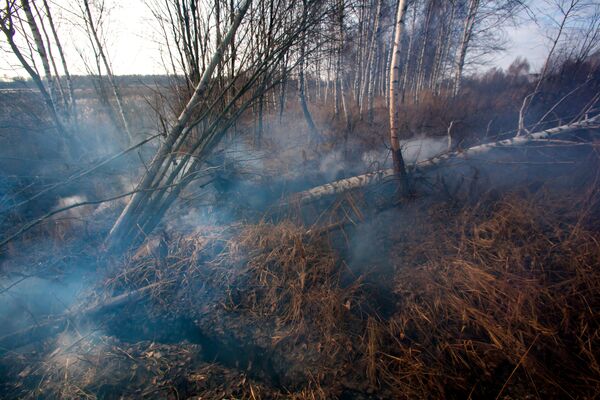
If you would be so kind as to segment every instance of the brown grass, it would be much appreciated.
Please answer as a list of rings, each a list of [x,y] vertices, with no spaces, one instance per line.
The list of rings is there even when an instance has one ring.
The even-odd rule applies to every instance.
[[[279,395],[291,398],[335,398],[350,393],[369,393],[381,398],[595,398],[600,391],[600,318],[600,259],[599,204],[597,193],[555,193],[540,191],[536,193],[518,192],[498,197],[484,197],[475,205],[458,208],[440,204],[417,207],[408,227],[406,211],[383,215],[377,227],[393,240],[393,246],[370,249],[375,256],[383,252],[393,270],[393,283],[366,276],[353,276],[345,265],[344,252],[334,250],[328,236],[287,221],[236,226],[226,230],[214,228],[192,235],[172,238],[166,258],[162,259],[151,245],[131,259],[128,267],[113,278],[107,287],[114,293],[156,282],[164,282],[156,292],[151,314],[172,313],[195,315],[195,308],[212,307],[231,322],[215,329],[238,329],[246,332],[238,337],[260,342],[271,353],[284,353],[290,370],[301,371],[289,393]],[[374,305],[373,292],[364,287],[393,287],[392,312],[382,315]],[[257,386],[246,386],[237,394],[243,398],[268,398],[275,394]]]
[[[401,392],[420,397],[447,397],[454,392],[499,397],[513,384],[523,382],[530,393],[539,398],[544,391],[559,398],[574,393],[594,396],[600,391],[600,372],[598,364],[600,289],[600,233],[588,225],[596,199],[542,197],[538,195],[527,199],[516,195],[505,198],[487,209],[482,204],[473,210],[463,210],[455,222],[441,221],[441,226],[433,227],[431,240],[426,241],[428,261],[419,266],[400,270],[396,280],[396,291],[400,300],[396,314],[383,327],[388,345],[381,350],[381,371],[384,380]]]
[[[310,322],[324,332],[329,332],[338,328],[347,308],[343,306],[350,300],[353,294],[351,288],[341,288],[339,283],[340,275],[339,261],[330,247],[316,234],[308,235],[306,230],[289,222],[285,222],[277,225],[267,224],[251,225],[244,228],[238,237],[229,242],[227,255],[235,264],[243,266],[241,271],[247,278],[241,304],[237,305],[246,308],[259,315],[277,315],[282,324],[291,326],[295,331],[305,330],[305,322]]]

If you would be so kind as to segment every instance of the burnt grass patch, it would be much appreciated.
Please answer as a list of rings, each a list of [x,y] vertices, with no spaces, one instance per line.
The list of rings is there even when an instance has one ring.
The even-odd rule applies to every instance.
[[[392,186],[353,194],[294,213],[269,214],[259,221],[200,227],[193,232],[152,236],[136,253],[114,263],[83,304],[117,296],[153,285],[148,296],[83,320],[72,320],[59,335],[1,355],[1,394],[7,398],[292,398],[296,399],[439,398],[594,398],[600,390],[599,346],[600,336],[600,200],[594,164],[585,167],[567,168],[550,183],[545,179],[489,188],[481,170],[476,181],[441,178],[431,182],[427,193],[397,202]]]

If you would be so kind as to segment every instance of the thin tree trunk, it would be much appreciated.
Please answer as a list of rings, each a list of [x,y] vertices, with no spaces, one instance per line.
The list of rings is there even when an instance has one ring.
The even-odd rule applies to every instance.
[[[384,43],[384,54],[382,62],[381,71],[381,84],[380,91],[379,95],[386,98],[386,105],[389,105],[388,90],[388,83],[389,77],[385,72],[389,70],[391,59],[391,55],[390,46],[386,43]]]
[[[411,32],[409,38],[408,51],[407,49],[405,60],[403,67],[402,76],[403,74],[402,80],[401,93],[402,98],[401,100],[403,104],[405,100],[405,95],[407,90],[408,80],[408,74],[410,69],[410,65],[411,57],[413,50],[413,44],[415,37],[416,20],[417,8],[416,2],[413,6],[413,11],[411,25]],[[393,50],[390,50],[391,54],[393,54]]]
[[[443,46],[442,53],[440,59],[440,65],[438,69],[438,75],[436,79],[436,86],[435,91],[436,95],[440,95],[442,87],[443,82],[446,76],[446,72],[448,55],[450,48],[451,44],[451,40],[447,39],[443,41]],[[451,34],[452,28],[454,21],[456,9],[456,6],[453,2],[451,5],[451,14],[449,20],[447,24],[445,37]]]
[[[72,118],[76,125],[77,123],[77,109],[76,100],[74,92],[74,88],[71,76],[69,71],[64,52],[63,48],[56,29],[49,5],[48,4],[47,0],[43,0],[43,2],[46,13],[50,27],[52,33],[57,47],[63,68],[63,70],[67,84],[67,88],[69,95],[69,108],[68,113]]]
[[[392,59],[390,69],[390,105],[389,109],[390,129],[390,141],[393,160],[393,167],[394,171],[400,178],[402,189],[406,194],[408,190],[408,178],[406,174],[399,137],[400,136],[399,97],[400,92],[399,77],[400,59],[401,61],[400,46],[404,25],[404,18],[407,6],[406,0],[399,0],[395,24],[395,31],[392,52]]]
[[[377,41],[381,30],[380,27],[380,23],[383,0],[377,0],[377,4],[375,14],[374,28],[372,33],[368,51],[367,62],[365,68],[363,83],[360,95],[359,110],[360,119],[363,115],[364,97],[369,95],[369,99],[372,94],[373,86],[372,78],[375,76],[373,71],[375,62],[375,54]],[[368,101],[371,106],[373,101]]]
[[[260,150],[263,133],[264,115],[264,108],[265,96],[261,95],[258,102],[258,117],[257,126],[255,134],[255,141],[254,146]]]
[[[66,114],[69,107],[67,101],[66,95],[61,81],[60,74],[57,67],[52,51],[52,47],[50,39],[40,12],[35,2],[32,2],[33,7],[40,21],[41,32],[43,32],[44,36],[47,46],[46,48],[48,61],[50,62],[52,68],[53,74],[49,83],[51,87],[55,92],[55,96],[58,97],[56,94],[57,89],[60,94],[60,100],[63,105],[61,112],[62,112],[63,116],[68,117]],[[58,98],[53,99],[56,105],[59,101]]]
[[[432,61],[432,68],[429,77],[429,81],[428,85],[430,90],[436,95],[435,89],[441,64],[442,56],[444,49],[444,43],[448,41],[446,28],[450,25],[447,21],[446,23],[441,22],[442,26],[438,26],[438,34],[436,40],[434,57]],[[445,9],[440,14],[443,17]],[[444,8],[446,5],[444,3]]]
[[[306,95],[305,65],[306,63],[306,32],[304,32],[301,39],[300,50],[298,82],[298,92],[299,100],[303,113],[303,114],[308,126],[311,139],[317,139],[318,135],[318,131],[315,124],[307,104]],[[306,20],[307,16],[307,10],[308,0],[303,0],[303,20]]]
[[[282,72],[282,80],[280,84],[280,88],[279,111],[279,123],[281,124],[283,120],[283,116],[285,109],[286,96],[287,84],[288,86],[287,77],[287,57],[284,57],[281,64]]]
[[[136,226],[136,216],[141,210],[151,194],[148,190],[152,190],[152,185],[164,162],[168,157],[174,145],[186,130],[187,126],[195,112],[198,104],[203,100],[215,69],[223,57],[224,51],[230,44],[240,24],[250,5],[253,0],[245,0],[242,4],[220,46],[216,49],[195,90],[187,104],[154,157],[146,173],[138,186],[139,191],[133,195],[108,234],[107,245],[109,249],[126,249],[132,244],[136,236],[131,233]]]
[[[434,0],[429,0],[427,7],[425,23],[425,33],[422,44],[417,66],[416,73],[416,82],[414,94],[414,99],[417,104],[420,98],[420,93],[423,88],[423,83],[425,71],[425,55],[428,44],[429,37],[430,31],[430,24],[432,12],[434,5]]]
[[[34,17],[28,0],[22,0],[21,4],[26,16],[29,27],[32,33],[37,52],[41,60],[46,80],[50,89],[48,91],[54,107],[56,107],[55,101],[56,97],[54,92],[54,88],[52,82],[52,75],[48,55],[41,34]]]
[[[83,0],[84,5],[87,18],[88,26],[98,49],[98,52],[106,70],[106,73],[113,91],[115,98],[120,118],[130,143],[133,143],[133,137],[126,117],[124,111],[122,98],[120,92],[116,83],[107,57],[104,51],[104,47],[99,38],[93,19],[89,5],[89,0]]]
[[[217,47],[219,46],[222,39],[221,36],[221,8],[220,6],[221,0],[215,0],[214,5],[215,3],[215,20],[216,38],[215,42]],[[219,63],[217,70],[217,77],[220,87],[224,87],[223,64],[223,59]]]
[[[336,64],[334,74],[334,83],[333,87],[334,93],[334,118],[337,119],[339,118],[340,110],[340,106],[339,95],[340,89],[339,84],[341,72],[341,49],[336,50]]]
[[[472,36],[475,21],[480,0],[470,0],[468,12],[465,22],[463,32],[462,39],[459,46],[459,51],[457,56],[453,89],[453,95],[457,96],[460,92],[462,80],[462,74],[469,43]]]
[[[324,95],[324,103],[327,104],[328,97],[331,78],[331,69],[332,63],[331,58],[331,50],[327,52],[327,66],[326,71],[327,69],[327,75],[325,84]]]
[[[234,83],[236,61],[237,55],[237,50],[235,42],[235,32],[231,41],[230,42],[229,53],[230,51],[230,81]],[[230,0],[230,23],[233,24],[235,17],[235,4],[234,0]],[[232,96],[236,93],[236,89],[234,85],[231,90]]]
[[[304,71],[305,63],[305,40],[303,37],[300,52],[299,70],[298,85],[298,91],[299,99],[303,114],[308,126],[310,135],[314,139],[318,137],[318,132],[315,124],[311,114],[308,108],[305,91],[305,75]]]
[[[338,120],[340,111],[340,96],[342,80],[344,79],[341,73],[342,58],[342,54],[344,43],[344,10],[342,1],[338,0],[337,5],[337,28],[339,29],[338,36],[338,42],[335,48],[335,66],[333,87],[334,93],[334,118]]]
[[[360,89],[362,85],[363,56],[364,41],[365,31],[365,8],[364,4],[360,4],[359,25],[359,29],[358,36],[359,41],[357,50],[356,55],[356,64],[354,84],[353,92],[356,106],[359,107],[360,95]],[[344,12],[340,8],[340,13]],[[336,81],[339,79],[336,75]],[[339,28],[343,30],[343,26]]]

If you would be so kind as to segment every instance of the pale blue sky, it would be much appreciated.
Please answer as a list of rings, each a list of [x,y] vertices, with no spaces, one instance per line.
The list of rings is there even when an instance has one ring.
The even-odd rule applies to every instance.
[[[110,12],[105,28],[110,29],[107,48],[115,74],[164,74],[154,21],[146,0],[132,0],[126,1],[106,0]],[[540,68],[546,56],[548,49],[547,40],[534,22],[523,18],[516,28],[508,28],[506,34],[508,40],[506,52],[496,54],[490,64],[482,67],[486,69],[495,66],[506,68],[517,57],[523,57],[529,60],[534,70]],[[64,22],[59,26],[61,36],[73,74],[85,74],[85,69],[77,49],[89,49],[87,39],[80,29]],[[0,77],[10,77],[24,74],[17,61],[9,52],[4,51],[0,59]],[[72,11],[75,0],[54,0],[56,19],[72,20]],[[541,0],[531,0],[535,4]],[[2,48],[6,47],[4,42]]]

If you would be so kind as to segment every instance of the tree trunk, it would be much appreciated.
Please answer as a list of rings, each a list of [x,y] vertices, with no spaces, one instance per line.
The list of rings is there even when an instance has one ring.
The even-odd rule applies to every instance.
[[[523,145],[538,140],[552,139],[552,137],[557,135],[571,132],[582,129],[597,128],[600,121],[600,114],[593,117],[585,119],[581,121],[537,132],[527,136],[516,136],[512,138],[475,146],[464,150],[440,155],[431,159],[419,162],[416,167],[420,169],[425,169],[434,167],[450,160],[467,159],[471,156],[475,156],[489,152],[493,149]],[[328,196],[342,193],[352,190],[376,184],[397,176],[395,169],[385,169],[328,183],[296,194],[290,197],[286,204],[300,204],[313,202]]]
[[[365,9],[364,5],[360,5],[359,24],[358,41],[358,47],[356,53],[356,62],[353,93],[354,94],[355,104],[357,108],[359,107],[360,95],[360,89],[362,85],[363,54],[365,30]],[[342,13],[344,9],[340,8],[340,13]]]
[[[472,36],[475,21],[480,0],[470,0],[468,12],[465,22],[461,42],[459,46],[459,50],[456,61],[455,74],[453,89],[453,95],[457,96],[460,92],[462,80],[462,74],[469,43]]]
[[[287,58],[285,57],[282,61],[282,79],[280,84],[279,107],[279,123],[281,124],[283,120],[283,116],[285,109],[286,95],[287,83],[288,85],[287,78]]]
[[[395,173],[400,179],[400,183],[404,192],[407,193],[408,189],[408,178],[407,176],[399,140],[400,131],[399,110],[399,97],[400,87],[399,83],[400,53],[400,46],[404,25],[404,17],[407,6],[406,0],[399,0],[395,24],[395,31],[392,52],[392,59],[390,69],[390,105],[389,109],[390,127],[390,141],[393,160],[393,169]]]
[[[446,76],[446,72],[448,55],[451,45],[451,41],[446,37],[451,34],[455,16],[456,6],[453,2],[450,6],[451,6],[451,12],[450,17],[445,30],[446,34],[443,36],[447,40],[443,40],[441,57],[440,57],[438,70],[436,80],[436,84],[435,91],[436,95],[440,95],[443,82]]]
[[[109,63],[102,44],[97,33],[96,29],[89,5],[89,0],[83,0],[89,29],[98,48],[98,52],[105,67],[108,79],[113,91],[115,98],[120,118],[127,135],[129,142],[132,143],[133,139],[127,119],[124,112],[122,98],[116,83]]]
[[[52,82],[52,75],[48,55],[40,32],[34,17],[28,0],[22,0],[21,4],[27,18],[27,21],[33,37],[37,52],[42,62],[45,78],[50,89],[49,93],[55,107],[56,96],[54,92],[54,88]]]
[[[416,82],[414,94],[414,99],[417,104],[420,98],[420,93],[423,89],[423,84],[425,72],[425,56],[429,38],[430,30],[430,24],[433,7],[434,7],[433,0],[429,0],[426,11],[426,16],[424,29],[425,33],[422,44],[417,66],[416,72]]]
[[[372,105],[371,97],[372,95],[374,83],[373,84],[375,64],[375,55],[378,38],[380,34],[380,23],[382,8],[382,0],[377,0],[375,15],[374,27],[369,46],[367,60],[365,68],[363,83],[360,95],[359,112],[360,117],[362,118],[365,98],[365,96],[368,96],[368,105]]]
[[[264,127],[264,108],[265,96],[261,95],[258,102],[258,112],[257,119],[258,119],[256,128],[254,146],[260,150],[261,145]]]
[[[164,141],[159,148],[142,180],[138,186],[139,191],[133,195],[113,226],[109,233],[106,243],[108,248],[114,250],[122,250],[128,248],[134,241],[136,237],[132,232],[138,225],[137,216],[148,201],[152,191],[156,189],[152,187],[159,172],[164,166],[165,159],[169,163],[169,156],[176,142],[190,131],[185,129],[196,110],[197,105],[203,100],[209,86],[214,71],[222,59],[225,50],[233,39],[234,35],[250,5],[252,0],[245,0],[233,21],[232,25],[213,55],[194,92]]]
[[[402,73],[402,84],[401,88],[402,104],[405,100],[405,95],[408,88],[408,74],[410,69],[410,65],[411,57],[413,50],[413,44],[415,37],[416,20],[417,8],[416,2],[413,6],[413,10],[411,26],[411,31],[409,39],[408,48],[406,55]],[[391,50],[391,54],[393,54],[393,50]]]
[[[318,131],[308,107],[306,99],[305,66],[306,38],[304,33],[301,40],[299,66],[298,90],[299,99],[303,114],[308,126],[311,139],[316,139],[318,136]],[[303,8],[304,18],[306,18],[306,14],[307,0],[303,0]]]
[[[57,47],[63,68],[63,70],[67,84],[67,88],[69,96],[68,102],[69,106],[68,113],[75,123],[77,125],[77,110],[76,99],[74,93],[74,88],[69,70],[67,64],[66,59],[62,45],[58,35],[50,9],[47,0],[43,0],[44,7],[53,36]]]

